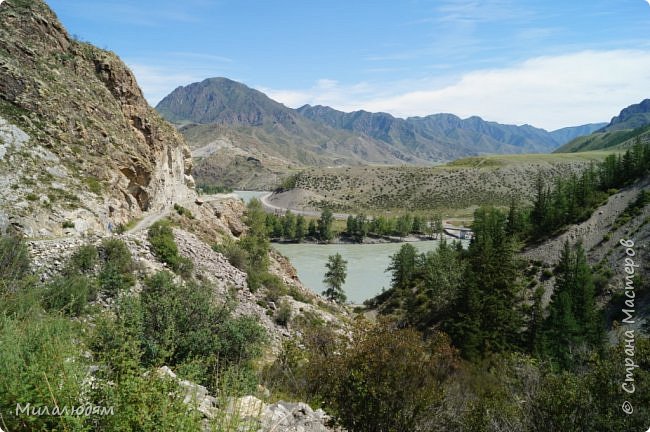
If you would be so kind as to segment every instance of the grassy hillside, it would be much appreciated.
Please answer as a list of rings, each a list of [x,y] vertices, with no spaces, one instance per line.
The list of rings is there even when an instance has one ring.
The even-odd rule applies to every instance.
[[[650,124],[631,130],[616,130],[604,132],[596,132],[590,135],[580,137],[559,148],[556,152],[578,152],[618,148],[625,148],[631,145],[638,139],[642,142],[650,142]]]
[[[470,216],[476,206],[490,204],[506,207],[512,199],[528,202],[533,195],[535,183],[539,175],[550,182],[555,178],[582,170],[594,162],[603,160],[609,152],[589,152],[574,154],[505,155],[467,158],[444,165],[432,167],[349,167],[307,170],[297,175],[295,180],[296,196],[304,196],[302,205],[314,207],[328,206],[340,211],[365,211],[370,213],[388,211],[398,212],[407,209],[411,211],[437,211],[449,216]],[[303,193],[298,190],[306,190],[311,193]]]
[[[555,151],[559,153],[588,151],[615,148],[625,148],[631,145],[637,141],[644,142],[650,142],[650,99],[646,99],[640,103],[632,105],[622,110],[618,116],[613,117],[610,123],[601,129],[589,135],[579,137],[562,146]]]

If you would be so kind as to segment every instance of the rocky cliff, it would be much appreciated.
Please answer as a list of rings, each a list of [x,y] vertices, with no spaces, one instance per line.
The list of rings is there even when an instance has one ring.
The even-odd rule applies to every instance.
[[[109,224],[124,223],[141,216],[143,212],[161,210],[172,203],[192,200],[194,194],[191,174],[191,155],[182,137],[148,105],[132,73],[115,54],[71,38],[53,13],[42,1],[7,0],[0,7],[0,185],[0,229],[4,232],[12,229],[30,237],[106,231]]]

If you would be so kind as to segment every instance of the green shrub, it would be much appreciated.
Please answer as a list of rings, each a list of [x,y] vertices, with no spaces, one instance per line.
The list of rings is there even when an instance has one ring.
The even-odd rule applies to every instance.
[[[268,272],[260,273],[259,280],[260,285],[266,289],[266,300],[275,302],[282,296],[287,294],[287,289],[284,283],[281,278]]]
[[[287,327],[292,315],[292,310],[290,304],[286,300],[281,302],[275,314],[274,320],[277,324],[282,326]]]
[[[233,192],[232,188],[227,186],[219,185],[202,184],[198,184],[196,188],[200,195],[206,194],[210,194],[229,193]]]
[[[93,193],[97,195],[101,195],[103,188],[102,184],[97,178],[91,177],[87,177],[84,181],[88,187],[89,190]]]
[[[178,248],[175,242],[173,232],[169,221],[162,220],[155,223],[149,228],[148,235],[148,239],[151,245],[153,254],[161,261],[167,264],[175,272],[186,278],[192,274],[193,266],[191,260],[181,256],[178,251]]]
[[[133,274],[134,268],[134,264],[129,250],[125,243],[118,239],[107,239],[102,242],[100,250],[100,255],[103,261],[103,265],[98,277],[100,288],[109,294],[113,295],[117,294],[120,290],[127,289],[135,284],[135,278]]]
[[[72,228],[76,227],[75,226],[74,222],[67,220],[62,223],[62,227],[65,229]]]
[[[189,219],[193,219],[194,217],[190,210],[178,204],[174,204],[174,208],[180,216],[185,216],[189,218]]]
[[[126,244],[122,240],[116,239],[106,239],[101,243],[100,253],[104,262],[114,265],[117,268],[125,272],[133,270],[133,263],[131,254]]]
[[[29,201],[37,201],[39,198],[37,194],[33,193],[29,193],[26,195],[26,199]]]
[[[281,192],[289,190],[295,188],[299,177],[299,174],[292,174],[288,176],[283,178],[279,183],[275,189],[276,192]]]
[[[338,334],[328,326],[307,324],[302,328],[304,349],[293,343],[285,344],[276,362],[269,370],[270,379],[280,383],[280,391],[296,394],[311,401],[320,402],[324,409],[335,416],[341,426],[352,431],[409,431],[420,430],[415,426],[441,406],[444,378],[450,371],[456,359],[456,355],[446,336],[437,335],[425,342],[417,331],[410,329],[396,329],[383,322],[373,325],[361,321],[353,332],[351,340]]]
[[[97,287],[95,281],[83,275],[75,276],[61,276],[55,278],[47,284],[43,302],[45,307],[50,310],[59,311],[67,315],[74,316],[78,316],[82,314],[88,302],[95,299],[97,291]]]
[[[243,271],[246,271],[248,260],[248,255],[247,251],[242,248],[238,242],[231,241],[227,241],[221,244],[217,244],[213,246],[213,250],[224,255],[231,265]]]
[[[289,286],[288,295],[289,295],[297,301],[304,303],[308,303],[311,304],[312,300],[300,291],[297,287],[293,286]]]
[[[96,405],[113,407],[115,414],[103,416],[98,419],[94,430],[117,431],[168,431],[191,432],[202,430],[202,416],[197,410],[190,410],[184,402],[184,392],[175,381],[169,378],[160,377],[156,370],[137,369],[115,377],[109,382],[104,380],[99,383],[98,388],[95,392]]]
[[[134,285],[135,281],[132,274],[121,272],[116,266],[109,264],[105,264],[98,276],[98,279],[101,290],[110,295],[115,295],[122,290],[126,289]]]
[[[44,290],[42,286],[35,277],[28,278],[20,280],[13,284],[13,289],[3,293],[0,291],[0,315],[4,315],[14,317],[23,317],[32,313],[33,310],[41,310]]]
[[[28,402],[32,407],[60,405],[77,406],[82,404],[82,385],[87,372],[87,363],[81,355],[82,350],[78,344],[78,326],[67,318],[47,315],[34,308],[27,316],[18,319],[0,315],[0,363],[2,367],[2,375],[0,381],[0,411],[2,415],[2,429],[9,430],[82,430],[83,417],[71,416],[33,416],[20,413],[16,414],[16,407],[19,402],[24,407]]]
[[[224,319],[219,325],[218,334],[220,342],[220,356],[226,363],[231,365],[238,364],[240,365],[261,356],[263,346],[266,341],[266,332],[264,328],[259,325],[256,317],[249,316],[245,316],[234,318],[229,315],[228,319]]]
[[[117,301],[114,316],[107,314],[99,316],[91,337],[90,346],[93,350],[95,362],[99,362],[100,367],[96,375],[95,389],[91,395],[93,403],[100,406],[113,406],[115,415],[100,417],[92,430],[175,430],[190,431],[200,429],[197,416],[182,403],[183,392],[179,391],[177,384],[168,379],[161,379],[153,368],[145,368],[141,365],[143,332],[143,313],[141,303],[138,297],[124,296]]]
[[[173,233],[169,221],[163,220],[155,223],[148,229],[148,238],[151,244],[154,255],[162,261],[169,264],[175,260],[178,255],[178,249],[174,239]]]
[[[172,366],[185,364],[194,361],[194,369],[198,369],[202,372],[195,374],[201,378],[204,385],[213,385],[211,378],[215,371],[238,364],[245,365],[251,360],[260,355],[265,337],[264,331],[254,319],[245,317],[233,318],[229,308],[214,304],[212,288],[208,285],[184,282],[176,283],[169,272],[160,272],[146,280],[141,296],[143,319],[143,347],[145,364],[166,364]]]
[[[0,238],[0,293],[8,290],[11,291],[15,290],[17,281],[29,274],[31,262],[28,249],[23,240],[17,237],[8,236],[4,236]]]
[[[86,273],[84,274],[92,273],[95,269],[99,262],[99,254],[97,248],[93,245],[83,245],[71,256],[66,269],[66,273],[72,274],[77,273]]]
[[[267,289],[267,299],[274,298],[270,301],[274,301],[279,297],[287,293],[287,289],[281,278],[266,271],[256,271],[250,268],[249,267],[247,274],[247,280],[248,286],[252,293],[263,287]]]
[[[97,360],[107,366],[104,375],[108,380],[112,377],[140,367],[142,355],[143,327],[143,313],[140,298],[136,296],[122,296],[116,300],[116,306],[112,312],[99,315],[96,319],[96,323],[89,335],[89,346]]]

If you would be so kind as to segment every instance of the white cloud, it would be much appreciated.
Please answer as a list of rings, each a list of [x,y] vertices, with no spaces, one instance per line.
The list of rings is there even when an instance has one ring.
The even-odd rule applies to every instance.
[[[347,111],[358,109],[387,112],[403,117],[448,112],[464,117],[478,115],[485,119],[505,123],[522,124],[526,123],[551,130],[562,127],[600,121],[607,121],[622,108],[650,96],[650,50],[613,50],[609,51],[584,51],[565,55],[537,57],[508,68],[477,70],[456,78],[453,83],[442,85],[436,80],[384,85],[363,83],[351,86],[342,85],[334,81],[320,81],[308,89],[279,90],[263,89],[271,97],[289,106],[296,107],[306,103],[328,105]]]
[[[207,78],[222,76],[228,76],[229,65],[234,61],[227,57],[199,53],[178,51],[176,52],[168,52],[160,54],[160,59],[151,60],[149,64],[146,59],[140,59],[136,62],[127,61],[128,65],[134,73],[139,84],[143,91],[145,97],[153,107],[178,86],[190,84],[194,82],[202,81]]]
[[[128,65],[135,75],[139,85],[143,91],[145,97],[150,104],[154,106],[163,98],[180,85],[184,85],[205,79],[207,76],[199,73],[191,72],[177,72],[171,71],[167,68],[150,66],[136,63],[129,63]]]

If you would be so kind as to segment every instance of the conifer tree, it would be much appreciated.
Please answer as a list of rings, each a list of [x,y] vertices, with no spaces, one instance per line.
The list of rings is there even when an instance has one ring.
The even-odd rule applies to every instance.
[[[396,290],[400,290],[409,287],[413,283],[416,269],[416,261],[417,251],[415,247],[409,243],[405,243],[396,254],[392,256],[390,265],[386,270],[392,272],[391,287]]]
[[[323,281],[328,288],[322,294],[328,299],[340,303],[344,303],[346,300],[346,296],[342,288],[347,276],[347,260],[346,262],[338,252],[334,255],[329,256],[326,266],[327,270],[324,277]]]
[[[475,212],[473,228],[475,236],[468,250],[468,265],[463,283],[463,290],[457,306],[458,314],[450,323],[450,333],[467,358],[471,358],[491,352],[499,352],[513,348],[521,341],[519,333],[522,323],[519,307],[520,297],[520,287],[518,279],[518,262],[515,255],[516,246],[513,239],[506,234],[506,216],[500,211],[493,208],[481,208]]]
[[[541,174],[537,177],[536,188],[536,194],[533,208],[531,214],[531,221],[533,224],[534,234],[539,235],[544,226],[548,221],[548,207],[549,209],[548,196],[549,194]]]
[[[556,271],[556,281],[553,295],[549,309],[549,315],[544,324],[542,347],[542,353],[553,360],[561,367],[567,369],[572,367],[578,359],[576,352],[589,348],[600,348],[603,336],[602,323],[595,302],[595,291],[590,268],[587,262],[583,247],[579,242],[574,248],[566,241]]]

